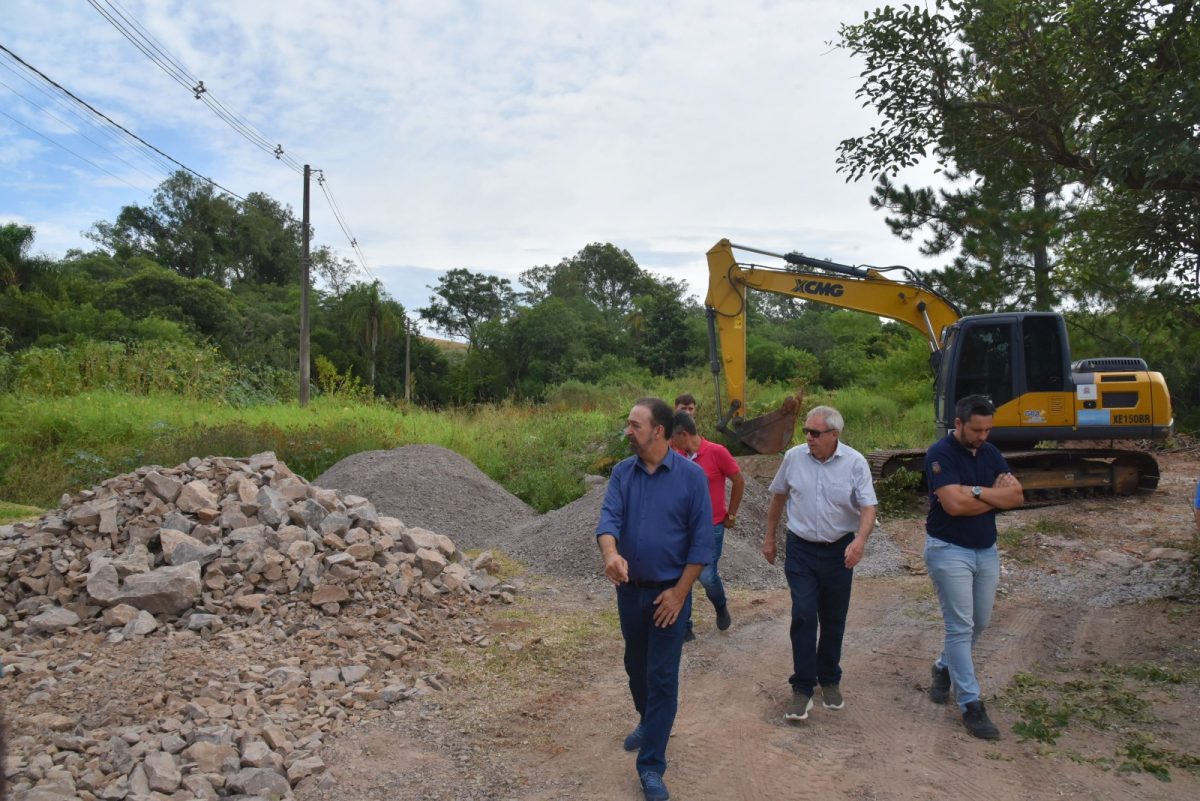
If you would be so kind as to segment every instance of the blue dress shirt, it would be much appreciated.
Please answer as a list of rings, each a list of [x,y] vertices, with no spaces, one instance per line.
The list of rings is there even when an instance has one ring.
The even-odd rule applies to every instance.
[[[704,470],[669,448],[667,454],[654,473],[649,473],[635,454],[614,466],[601,509],[596,535],[608,534],[616,537],[618,553],[628,562],[630,581],[670,581],[679,578],[687,564],[708,564],[712,561],[714,546],[711,503]]]

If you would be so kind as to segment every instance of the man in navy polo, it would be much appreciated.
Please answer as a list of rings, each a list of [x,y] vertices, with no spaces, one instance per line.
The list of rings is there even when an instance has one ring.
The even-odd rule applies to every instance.
[[[944,619],[944,649],[932,668],[931,701],[946,703],[952,685],[968,733],[983,739],[999,739],[999,730],[989,718],[981,698],[972,658],[973,646],[990,621],[1000,574],[995,517],[998,510],[1021,506],[1024,492],[998,449],[986,440],[993,426],[994,406],[985,396],[965,396],[956,405],[955,429],[928,449],[925,462],[929,498],[924,555],[928,573],[937,591]]]
[[[615,586],[620,624],[625,644],[624,663],[639,722],[624,742],[626,751],[638,750],[637,769],[647,801],[665,801],[670,797],[662,778],[666,768],[665,752],[678,705],[678,675],[686,624],[691,612],[691,588],[705,565],[712,561],[713,544],[712,511],[704,470],[669,447],[673,424],[673,410],[659,398],[638,399],[628,415],[625,433],[634,455],[620,462],[612,471],[596,531],[606,575]]]

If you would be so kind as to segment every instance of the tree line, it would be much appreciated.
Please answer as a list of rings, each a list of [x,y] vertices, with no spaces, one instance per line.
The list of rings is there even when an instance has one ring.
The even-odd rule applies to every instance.
[[[884,7],[841,29],[835,43],[863,61],[858,97],[880,115],[875,127],[840,144],[835,160],[848,180],[873,180],[872,202],[898,237],[919,239],[924,252],[947,260],[926,278],[966,313],[1033,309],[1062,311],[1068,322],[1075,355],[1136,355],[1166,374],[1179,415],[1194,426],[1200,399],[1200,135],[1200,31],[1193,2],[1160,3],[1155,0],[938,0],[929,6]],[[707,362],[704,314],[684,284],[648,273],[617,243],[589,243],[554,264],[532,265],[513,281],[464,269],[448,270],[432,288],[427,306],[407,311],[375,283],[355,281],[353,264],[320,247],[312,255],[318,287],[311,320],[315,375],[328,386],[394,397],[404,392],[404,340],[418,318],[466,347],[451,351],[414,336],[410,352],[415,400],[432,405],[540,398],[562,383],[627,382],[703,369]],[[164,182],[147,206],[129,206],[88,233],[96,248],[53,260],[30,255],[35,231],[13,223],[0,228],[0,336],[10,377],[22,351],[96,341],[189,343],[214,347],[254,382],[279,394],[295,370],[300,232],[291,210],[261,193],[237,201],[181,172]],[[764,382],[880,386],[916,398],[928,390],[928,373],[917,336],[871,317],[769,296],[751,298],[748,347],[750,376]],[[904,168],[932,159],[945,181],[937,187],[911,187],[898,180]]]

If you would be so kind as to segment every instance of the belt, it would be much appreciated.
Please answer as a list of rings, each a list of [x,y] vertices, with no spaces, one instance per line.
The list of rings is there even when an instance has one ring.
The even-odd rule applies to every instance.
[[[805,544],[820,547],[833,547],[843,544],[847,538],[854,538],[854,532],[849,532],[843,535],[836,540],[831,542],[812,540],[802,537],[789,530],[788,535],[797,539]]]
[[[630,579],[628,583],[634,587],[644,589],[665,589],[673,587],[678,583],[679,578],[663,581],[640,580]]]

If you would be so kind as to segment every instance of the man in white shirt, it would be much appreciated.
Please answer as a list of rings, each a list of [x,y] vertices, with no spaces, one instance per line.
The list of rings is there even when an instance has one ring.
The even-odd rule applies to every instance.
[[[788,451],[768,490],[772,493],[762,551],[769,564],[775,563],[777,528],[786,508],[787,532],[785,572],[791,593],[792,603],[790,634],[793,655],[792,700],[784,716],[790,722],[805,720],[813,706],[814,687],[821,686],[823,707],[830,709],[842,709],[840,654],[851,593],[852,569],[861,559],[876,519],[876,499],[868,463],[861,453],[839,441],[844,422],[840,413],[832,407],[818,406],[809,411],[803,431],[807,442]]]

